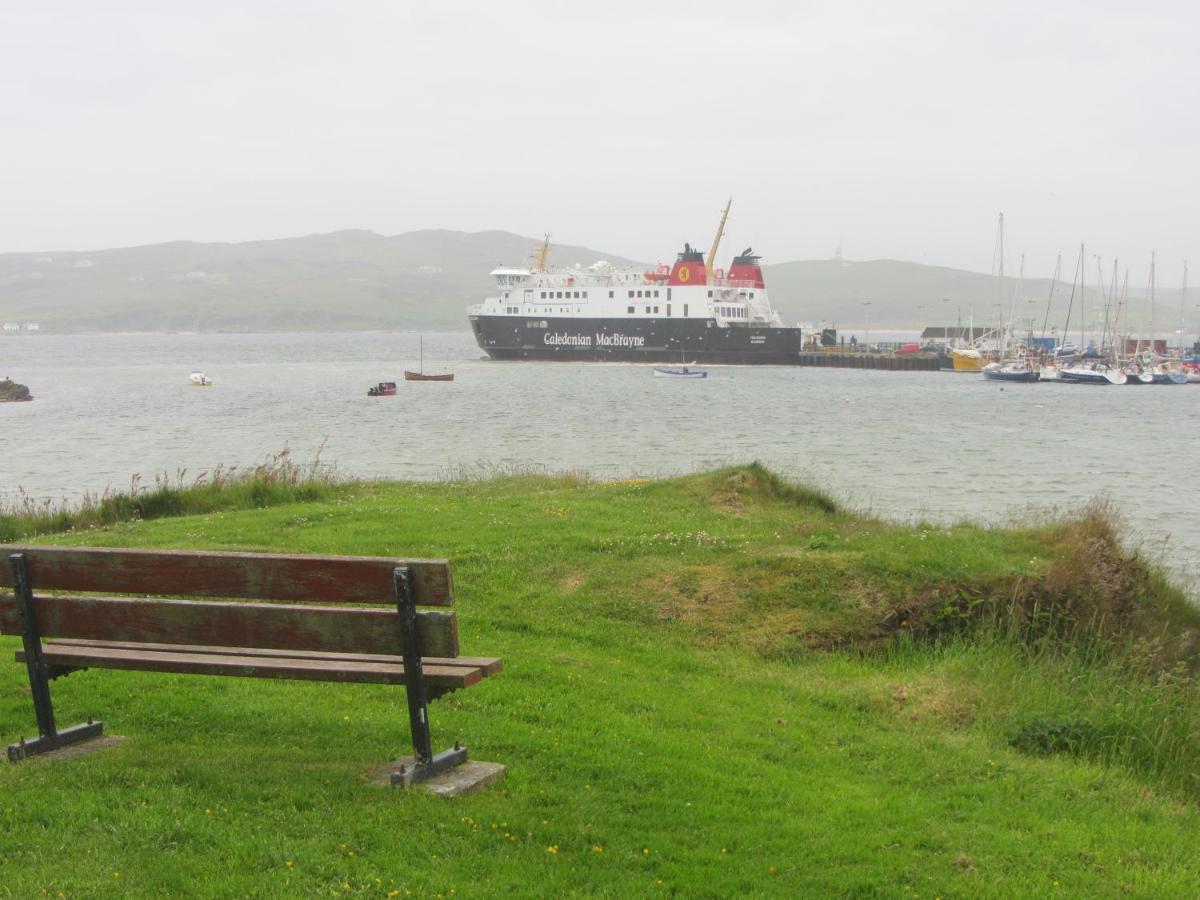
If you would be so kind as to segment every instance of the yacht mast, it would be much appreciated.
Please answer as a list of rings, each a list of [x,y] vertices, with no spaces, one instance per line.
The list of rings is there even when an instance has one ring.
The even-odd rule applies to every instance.
[[[1061,271],[1061,251],[1057,256],[1056,265],[1052,279],[1048,297],[1041,336],[1044,338],[1046,333],[1052,303],[1056,287]]]
[[[1185,258],[1183,268],[1183,280],[1181,289],[1180,306],[1180,312],[1179,343],[1180,355],[1182,358],[1184,343],[1185,313],[1185,309],[1188,275],[1188,264]]]
[[[1155,272],[1156,264],[1154,251],[1152,251],[1150,271],[1148,287],[1149,309],[1149,347],[1152,351],[1154,347],[1154,317],[1155,295]]]

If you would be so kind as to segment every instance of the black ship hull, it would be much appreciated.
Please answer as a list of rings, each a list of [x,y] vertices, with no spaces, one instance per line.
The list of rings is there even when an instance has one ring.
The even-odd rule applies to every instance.
[[[509,360],[591,361],[621,362],[734,364],[801,365],[802,335],[801,328],[740,326],[719,328],[712,319],[624,318],[529,318],[513,316],[471,315],[470,323],[479,345],[491,358]]]

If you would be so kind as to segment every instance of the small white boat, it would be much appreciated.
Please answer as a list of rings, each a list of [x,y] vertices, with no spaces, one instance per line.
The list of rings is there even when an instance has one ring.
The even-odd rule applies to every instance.
[[[190,381],[193,386],[204,387],[212,386],[214,381],[202,372],[193,372],[190,376]]]
[[[708,374],[707,370],[695,369],[684,366],[682,367],[654,367],[654,377],[683,378],[706,378]]]

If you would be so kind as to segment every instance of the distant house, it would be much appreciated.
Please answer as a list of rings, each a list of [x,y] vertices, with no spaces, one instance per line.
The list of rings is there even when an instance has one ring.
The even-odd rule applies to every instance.
[[[8,333],[17,332],[21,329],[19,323],[13,322],[5,322],[0,327],[0,331]]]

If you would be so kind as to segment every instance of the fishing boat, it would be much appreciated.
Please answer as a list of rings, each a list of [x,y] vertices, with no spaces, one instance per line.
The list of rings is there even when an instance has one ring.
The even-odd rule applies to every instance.
[[[397,394],[397,382],[380,382],[369,388],[367,394],[369,396],[392,396]]]
[[[193,386],[202,387],[209,387],[213,385],[212,379],[202,372],[193,372],[190,376],[190,381]]]
[[[654,367],[654,377],[678,378],[706,378],[708,374],[707,370],[696,369],[692,369],[688,367]]]
[[[983,370],[985,363],[984,357],[978,349],[972,348],[955,348],[950,351],[953,371],[978,372]]]
[[[423,335],[420,340],[420,357],[419,370],[415,372],[408,370],[404,371],[403,376],[406,381],[429,381],[448,382],[454,380],[454,373],[430,374],[424,373],[423,364]]]

